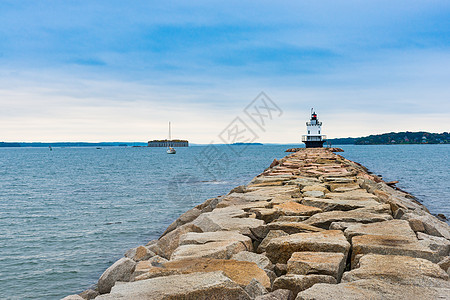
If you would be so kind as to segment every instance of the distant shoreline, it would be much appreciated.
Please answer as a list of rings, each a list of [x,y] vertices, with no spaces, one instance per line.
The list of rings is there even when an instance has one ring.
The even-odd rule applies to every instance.
[[[329,139],[328,142],[330,142],[334,145],[379,145],[410,144],[450,144],[450,134],[447,132],[440,133],[420,132],[411,132],[407,131],[405,132],[394,132],[375,135],[371,135],[364,137],[353,138],[349,137],[347,138],[343,138]]]
[[[148,147],[146,143],[142,142],[120,143],[112,143],[106,142],[96,143],[74,142],[40,143],[27,143],[5,142],[0,142],[0,148],[50,148],[48,147],[56,148],[60,148],[101,147]],[[328,140],[332,142],[332,147],[338,146],[353,145],[359,146],[362,145],[446,145],[450,144],[450,142],[438,143],[400,143],[372,144],[368,143],[366,144],[344,143],[336,143],[331,140]],[[248,143],[250,144],[242,143],[237,143],[233,144],[212,144],[215,146],[254,146],[287,145],[298,145],[300,148],[305,145],[302,143]],[[207,146],[211,144],[190,144],[190,146]]]

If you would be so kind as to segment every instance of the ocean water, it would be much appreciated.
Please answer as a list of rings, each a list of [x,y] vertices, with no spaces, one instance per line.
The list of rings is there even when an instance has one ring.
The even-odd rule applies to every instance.
[[[366,167],[372,172],[377,175],[382,175],[384,181],[388,182],[398,180],[397,186],[413,195],[421,201],[429,210],[433,214],[441,213],[450,218],[450,145],[425,145],[346,145],[338,146],[345,151],[340,154],[346,158],[360,163]]]
[[[126,250],[157,238],[173,220],[190,208],[210,198],[226,193],[233,187],[246,183],[266,168],[274,158],[281,158],[287,154],[283,152],[293,145],[266,145],[262,146],[202,146],[177,149],[177,155],[167,155],[164,148],[54,148],[52,152],[45,148],[0,148],[0,299],[58,299],[73,293],[78,293],[95,283],[104,270],[123,255]],[[418,197],[434,213],[450,215],[449,198],[449,145],[346,146],[343,156],[367,166],[373,173],[383,175],[385,180],[400,180],[398,186]]]

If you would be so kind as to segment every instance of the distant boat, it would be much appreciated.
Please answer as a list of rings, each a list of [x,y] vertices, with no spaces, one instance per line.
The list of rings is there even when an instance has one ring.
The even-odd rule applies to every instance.
[[[167,143],[167,154],[176,154],[176,150],[172,147],[171,148],[169,144],[171,140],[171,124],[169,121],[169,139]]]

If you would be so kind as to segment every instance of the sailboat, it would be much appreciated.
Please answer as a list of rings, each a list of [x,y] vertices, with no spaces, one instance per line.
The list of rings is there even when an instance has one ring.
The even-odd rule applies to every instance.
[[[169,121],[169,139],[167,143],[167,154],[176,154],[176,150],[173,147],[169,146],[169,145],[171,141],[171,124]]]

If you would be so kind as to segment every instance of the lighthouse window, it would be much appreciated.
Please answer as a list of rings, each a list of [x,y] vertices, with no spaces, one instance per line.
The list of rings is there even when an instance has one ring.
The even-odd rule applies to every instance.
[[[308,129],[308,134],[310,134],[310,131]]]
[[[318,134],[320,134],[320,130],[319,129]]]

